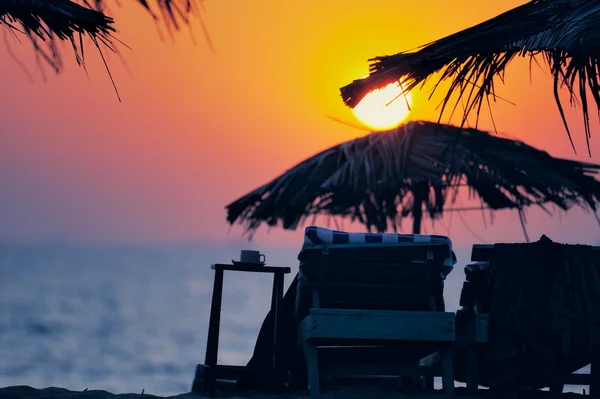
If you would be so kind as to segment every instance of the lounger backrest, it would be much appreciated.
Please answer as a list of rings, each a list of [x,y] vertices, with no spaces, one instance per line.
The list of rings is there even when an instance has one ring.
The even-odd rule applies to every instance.
[[[362,243],[353,236],[354,243],[310,243],[305,245],[299,256],[300,263],[298,303],[310,303],[311,307],[347,309],[398,310],[437,310],[442,300],[442,281],[445,274],[451,270],[453,261],[450,241],[446,238],[433,241],[425,236],[388,235],[384,238],[389,242],[378,242]],[[374,241],[377,235],[369,235],[369,240]],[[390,241],[395,237],[396,242]]]
[[[488,312],[490,299],[491,274],[489,272],[490,262],[494,249],[494,244],[474,244],[472,248],[471,257],[472,263],[465,266],[465,273],[468,280],[464,282],[461,294],[460,306],[464,306],[468,305],[477,307],[480,312]],[[600,268],[600,247],[594,247],[595,262]],[[550,287],[545,288],[550,289]]]
[[[489,262],[494,246],[493,244],[474,244],[472,248],[471,256],[471,260],[475,262],[473,265],[469,265],[466,267],[477,268],[481,269],[485,267],[485,263]],[[596,257],[598,262],[600,263],[600,247],[594,247],[594,253]],[[479,266],[474,266],[477,264]]]
[[[484,262],[488,262],[493,250],[494,246],[493,244],[474,244],[472,248],[471,256],[471,260],[475,262]],[[481,264],[483,267],[483,263]]]

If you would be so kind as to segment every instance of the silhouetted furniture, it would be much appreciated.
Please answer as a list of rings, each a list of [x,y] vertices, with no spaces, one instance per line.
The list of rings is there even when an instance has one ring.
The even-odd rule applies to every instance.
[[[467,279],[463,284],[460,300],[460,305],[464,307],[457,313],[457,350],[456,354],[459,358],[464,355],[461,350],[466,347],[466,358],[458,360],[466,360],[467,375],[466,380],[467,394],[472,395],[477,394],[480,381],[480,359],[486,343],[488,342],[489,304],[490,274],[484,271],[488,268],[487,262],[476,262],[465,266],[465,272]],[[461,323],[458,319],[467,312],[468,321]]]
[[[443,280],[455,262],[448,237],[388,234],[382,235],[339,232],[310,226],[306,229],[304,246],[299,256],[300,263],[295,315],[298,323],[297,339],[304,352],[311,395],[320,394],[320,377],[342,375],[376,376],[434,375],[441,372],[445,391],[451,395],[455,394],[452,364],[452,345],[455,339],[455,314],[443,311]],[[418,361],[438,351],[441,358],[441,365],[420,366]]]
[[[215,274],[207,340],[205,363],[197,366],[196,373],[192,387],[192,392],[201,393],[208,393],[210,397],[215,397],[215,387],[217,379],[236,380],[243,374],[251,377],[267,374],[272,382],[272,391],[277,392],[283,392],[284,377],[278,374],[280,358],[280,335],[278,335],[280,307],[284,286],[284,275],[290,273],[290,267],[279,267],[240,263],[235,265],[223,264],[213,264],[211,268]],[[274,274],[271,307],[271,311],[274,315],[273,350],[274,355],[271,369],[252,369],[242,366],[233,366],[217,365],[221,308],[224,271],[250,272],[257,273],[270,273]]]
[[[590,396],[600,396],[600,251],[599,247],[571,246],[554,243],[544,236],[537,243],[521,244],[473,245],[471,260],[476,262],[465,267],[467,277],[461,296],[461,306],[472,313],[467,389],[469,393],[477,392],[480,370],[486,374],[486,384],[491,387],[495,384],[491,379],[504,378],[507,386],[512,384],[537,389],[547,386],[554,392],[562,392],[564,385],[590,385]],[[591,374],[571,374],[591,362]]]

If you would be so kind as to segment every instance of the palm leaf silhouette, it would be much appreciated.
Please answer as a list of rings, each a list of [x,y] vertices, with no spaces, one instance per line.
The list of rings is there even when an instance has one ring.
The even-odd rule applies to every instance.
[[[441,81],[450,80],[450,86],[443,100],[440,118],[449,105],[453,94],[457,94],[456,103],[465,102],[462,125],[470,113],[479,115],[484,99],[490,95],[494,95],[494,84],[497,78],[502,79],[507,66],[516,57],[543,57],[552,76],[555,99],[565,127],[570,139],[571,135],[558,94],[561,87],[566,87],[570,94],[572,104],[578,102],[582,107],[588,151],[590,134],[588,89],[600,112],[600,28],[600,2],[593,0],[533,0],[485,22],[425,45],[416,51],[404,52],[394,55],[371,58],[370,75],[366,78],[357,80],[340,89],[342,97],[347,106],[354,107],[371,90],[383,87],[392,82],[402,80],[406,90],[411,90],[435,74],[440,72],[441,76],[433,91]]]

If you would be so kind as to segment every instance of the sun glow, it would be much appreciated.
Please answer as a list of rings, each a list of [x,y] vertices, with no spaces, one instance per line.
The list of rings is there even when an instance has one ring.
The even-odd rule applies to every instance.
[[[385,130],[394,128],[404,121],[408,116],[410,112],[411,101],[412,99],[410,93],[403,93],[400,83],[396,82],[390,84],[383,88],[374,90],[366,95],[353,110],[355,117],[370,128],[377,130]]]

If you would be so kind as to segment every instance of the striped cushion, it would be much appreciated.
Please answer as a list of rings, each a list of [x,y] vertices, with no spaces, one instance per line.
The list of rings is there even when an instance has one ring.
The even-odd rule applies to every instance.
[[[453,267],[457,260],[452,248],[451,239],[445,236],[435,235],[402,234],[390,233],[377,234],[371,233],[352,233],[328,229],[316,226],[310,226],[305,229],[303,248],[309,248],[312,246],[318,246],[336,244],[345,245],[378,244],[387,245],[397,243],[401,243],[404,245],[410,245],[410,243],[447,243],[449,247],[449,256],[444,262],[443,269],[441,273],[443,279],[452,271]]]

